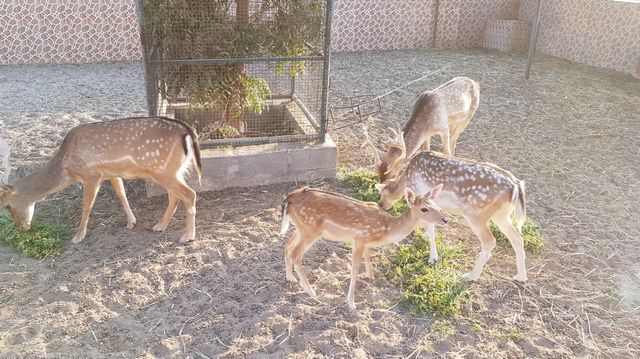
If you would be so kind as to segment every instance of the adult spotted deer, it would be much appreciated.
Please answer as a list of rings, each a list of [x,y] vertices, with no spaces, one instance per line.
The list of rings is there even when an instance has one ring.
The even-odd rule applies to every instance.
[[[349,307],[355,310],[354,295],[357,275],[360,269],[361,260],[363,255],[367,277],[373,278],[370,260],[369,249],[402,240],[418,225],[428,223],[444,225],[448,222],[434,204],[433,199],[437,197],[442,186],[435,186],[428,195],[415,196],[410,189],[406,194],[410,208],[398,217],[393,217],[379,207],[376,203],[359,201],[340,194],[304,187],[289,194],[282,204],[283,221],[280,234],[285,235],[291,221],[295,225],[296,231],[285,247],[286,278],[292,282],[296,282],[292,269],[292,265],[305,291],[312,297],[316,296],[305,275],[302,266],[302,259],[306,251],[320,238],[336,241],[352,243],[352,272],[347,301]]]
[[[401,131],[394,132],[396,136],[396,140],[385,143],[386,151],[381,151],[370,141],[365,127],[366,144],[372,147],[375,158],[378,175],[381,183],[389,178],[393,178],[412,155],[416,153],[422,144],[424,150],[430,150],[430,138],[436,134],[440,136],[443,146],[443,154],[454,155],[459,136],[467,126],[472,118],[479,104],[479,84],[473,80],[465,77],[456,77],[435,89],[424,93],[417,99],[409,119],[404,125]]]
[[[48,195],[59,191],[77,182],[83,183],[83,209],[79,228],[71,242],[78,243],[85,237],[89,215],[101,184],[105,180],[109,180],[126,213],[129,230],[137,223],[130,208],[126,197],[122,179],[150,178],[167,190],[169,204],[160,222],[152,228],[156,231],[165,231],[180,201],[184,204],[186,211],[186,232],[179,241],[185,242],[195,239],[196,194],[185,182],[183,177],[190,165],[194,164],[199,180],[201,176],[201,166],[199,146],[193,129],[179,121],[158,117],[138,117],[79,125],[69,131],[53,158],[42,169],[19,180],[12,185],[4,185],[0,190],[0,202],[5,203],[15,223],[26,231],[30,228],[35,203],[41,201]]]
[[[497,242],[488,227],[491,219],[508,238],[515,252],[517,273],[514,279],[520,281],[526,281],[525,255],[522,238],[520,232],[526,217],[524,182],[517,179],[511,173],[492,164],[475,162],[452,157],[430,151],[420,153],[414,156],[409,163],[396,178],[375,186],[380,190],[383,208],[388,209],[408,190],[418,193],[426,193],[443,183],[441,194],[433,201],[443,209],[463,216],[481,242],[482,249],[475,263],[473,270],[465,275],[466,279],[474,281],[478,279]],[[435,228],[429,225],[426,232],[430,238],[430,254],[429,263],[434,263],[438,258],[435,240]],[[512,225],[511,216],[514,212],[518,230]]]

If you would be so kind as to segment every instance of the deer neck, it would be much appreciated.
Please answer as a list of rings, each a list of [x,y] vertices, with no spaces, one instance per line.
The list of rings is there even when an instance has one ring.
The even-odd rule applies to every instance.
[[[422,144],[422,135],[421,131],[410,130],[412,126],[405,126],[404,131],[403,137],[404,135],[404,140],[406,152],[406,157],[408,158],[412,156],[413,154],[417,152]],[[409,125],[414,121],[409,121]]]
[[[391,196],[393,200],[399,200],[403,195],[406,187],[407,181],[407,167],[405,167],[393,180],[387,181],[385,187],[387,187]]]
[[[30,202],[37,202],[42,200],[48,195],[59,191],[71,184],[71,179],[61,165],[61,161],[57,155],[43,168],[17,181],[14,185],[15,192]]]
[[[404,213],[397,217],[392,217],[389,223],[387,237],[386,235],[385,242],[388,243],[396,243],[400,241],[409,235],[414,229],[417,223],[417,220],[414,216],[412,211],[409,209],[404,212]]]

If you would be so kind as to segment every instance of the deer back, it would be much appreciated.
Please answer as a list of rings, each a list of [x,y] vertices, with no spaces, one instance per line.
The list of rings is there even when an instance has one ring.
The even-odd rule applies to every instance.
[[[200,176],[201,165],[199,147],[195,133],[188,125],[172,119],[156,117],[141,117],[79,125],[70,131],[60,149],[64,155],[63,166],[68,169],[71,175],[81,177],[86,174],[130,178],[148,177],[160,173],[180,173],[185,172],[190,155],[195,160],[196,170]]]
[[[317,233],[334,232],[341,235],[360,236],[373,236],[382,235],[386,230],[390,216],[375,203],[361,201],[336,193],[304,187],[291,193],[285,201],[287,214],[296,227],[300,230]]]
[[[518,184],[514,176],[507,171],[491,164],[486,164],[460,159],[429,151],[415,156],[407,167],[408,178],[407,187],[425,185],[430,188],[440,183],[444,184],[442,192],[436,202],[444,208],[451,209],[457,208],[465,211],[485,208],[497,203],[511,201],[514,191]]]

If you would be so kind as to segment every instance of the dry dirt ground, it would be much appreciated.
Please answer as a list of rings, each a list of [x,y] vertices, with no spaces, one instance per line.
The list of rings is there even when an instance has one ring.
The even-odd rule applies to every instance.
[[[638,262],[640,179],[640,80],[544,57],[537,60],[532,81],[522,81],[524,59],[491,52],[418,51],[336,55],[332,66],[331,103],[338,104],[353,95],[379,95],[425,74],[432,74],[383,98],[372,137],[381,139],[386,128],[406,120],[417,95],[455,76],[469,76],[481,82],[481,99],[478,113],[459,141],[458,156],[495,162],[528,182],[528,213],[542,228],[547,249],[526,259],[530,280],[522,286],[510,280],[516,269],[511,249],[497,247],[479,282],[473,284],[461,318],[448,320],[412,316],[407,305],[396,303],[401,291],[385,277],[395,247],[375,252],[375,280],[360,279],[356,293],[357,313],[348,311],[345,301],[349,275],[349,251],[340,245],[321,241],[305,256],[305,269],[319,296],[315,301],[284,279],[283,239],[278,236],[281,199],[297,185],[288,184],[205,193],[198,196],[198,240],[186,246],[176,242],[184,228],[184,214],[179,210],[167,233],[159,234],[148,231],[164,210],[166,198],[146,198],[140,182],[129,182],[126,189],[139,226],[127,231],[125,216],[108,184],[103,187],[92,214],[87,238],[79,245],[67,244],[61,256],[37,261],[24,258],[8,248],[0,246],[0,357],[89,357],[266,358],[299,357],[362,358],[366,357],[475,358],[640,358],[640,266]],[[49,158],[68,129],[79,123],[145,114],[142,68],[139,63],[0,67],[0,135],[14,142],[12,165],[24,173],[32,171]],[[80,216],[80,186],[73,186],[36,206],[37,219],[56,220],[75,228]],[[363,135],[357,126],[329,132],[339,145],[340,168],[371,167],[371,154],[359,147]],[[442,229],[446,242],[464,245],[470,265],[480,245],[460,220]],[[311,184],[339,191],[348,190],[338,181],[321,181]]]

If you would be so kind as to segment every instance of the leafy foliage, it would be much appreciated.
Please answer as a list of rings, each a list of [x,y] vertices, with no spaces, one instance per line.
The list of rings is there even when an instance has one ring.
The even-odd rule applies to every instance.
[[[144,2],[144,19],[142,27],[142,40],[149,58],[153,60],[210,59],[265,57],[296,57],[315,54],[314,49],[320,48],[324,33],[324,3],[317,0],[306,1],[286,0],[263,0],[258,2],[246,0],[192,0],[170,1],[148,0]],[[218,127],[223,127],[224,123],[238,127],[233,123],[247,111],[259,114],[270,96],[269,85],[262,79],[250,76],[242,63],[185,65],[165,63],[156,67],[153,80],[164,99],[188,99],[189,103],[200,108],[219,112],[222,118]],[[287,68],[291,77],[298,76],[306,70],[305,62],[279,62],[274,65],[275,73],[280,74]],[[247,19],[239,10],[238,4],[243,5],[249,14]]]
[[[17,251],[28,257],[39,259],[47,256],[58,255],[61,251],[62,245],[61,241],[69,232],[67,228],[61,224],[49,223],[42,223],[37,221],[33,221],[30,230],[24,231],[17,227],[8,215],[2,214],[0,217],[0,243],[11,246]]]
[[[436,242],[439,252],[439,261],[433,265],[428,265],[429,249],[429,240],[424,234],[417,230],[413,234],[415,238],[410,244],[402,245],[392,262],[391,279],[403,288],[403,299],[411,303],[411,309],[414,314],[433,314],[440,317],[455,316],[460,312],[461,305],[467,297],[467,284],[461,279],[456,260],[462,257],[462,251],[460,247],[442,244],[438,234]]]
[[[346,172],[344,175],[344,182],[356,191],[356,199],[367,201],[375,202],[381,205],[379,193],[375,186],[377,182],[377,175],[373,172],[363,169],[357,169],[357,170]],[[394,215],[398,215],[402,213],[407,209],[407,205],[404,199],[399,201],[391,208],[390,213]]]

